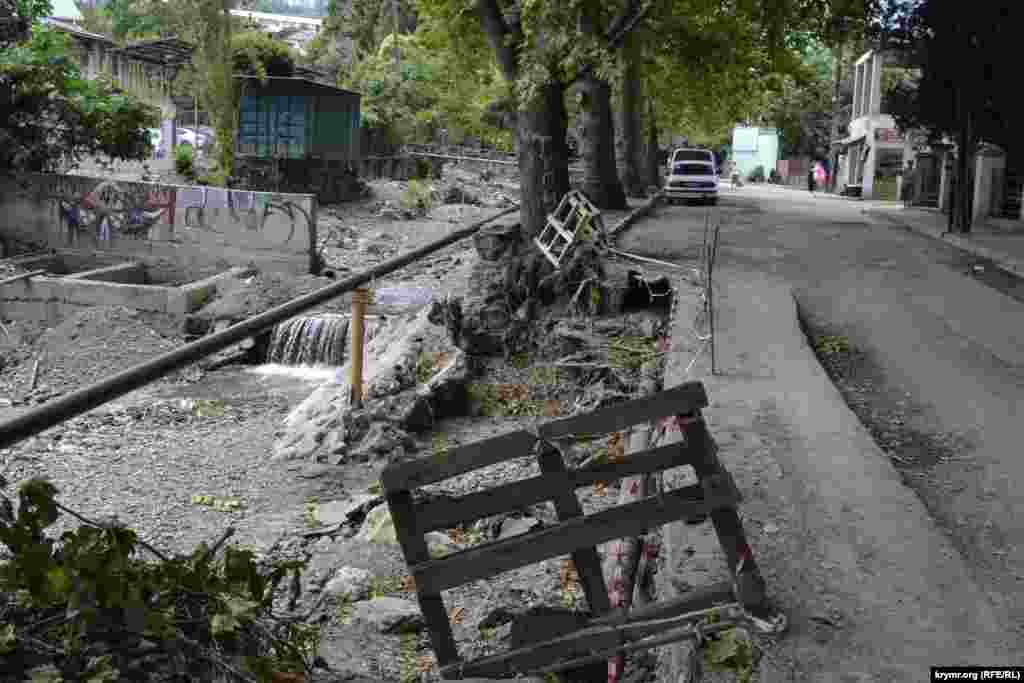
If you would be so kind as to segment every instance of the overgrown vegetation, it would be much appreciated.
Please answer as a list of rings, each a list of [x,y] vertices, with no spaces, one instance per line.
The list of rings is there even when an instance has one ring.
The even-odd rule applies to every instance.
[[[116,521],[93,522],[58,503],[56,487],[42,479],[29,480],[19,488],[17,505],[4,491],[8,483],[0,478],[0,542],[9,553],[0,564],[0,666],[9,680],[86,681],[136,680],[143,681],[211,680],[244,676],[268,682],[277,673],[307,671],[312,665],[320,638],[316,629],[275,611],[283,600],[289,612],[300,597],[301,562],[280,562],[261,568],[252,552],[225,545],[231,529],[212,547],[202,543],[190,555],[170,557],[142,541],[132,530]],[[46,534],[64,513],[83,523],[55,540]],[[144,550],[158,559],[144,561],[137,554]]]
[[[103,79],[92,81],[84,79],[77,65],[69,57],[70,45],[67,37],[34,22],[28,39],[0,49],[0,169],[42,172],[53,172],[75,165],[86,156],[101,155],[120,160],[140,160],[147,157],[151,149],[148,135],[144,129],[157,125],[159,120],[156,110],[129,95],[118,92],[110,81]],[[48,5],[39,11],[48,12]]]
[[[194,181],[196,177],[196,173],[194,165],[194,154],[193,147],[188,144],[181,144],[175,150],[175,170],[177,174],[190,181]]]
[[[406,189],[402,193],[399,199],[401,207],[420,216],[424,216],[428,214],[433,206],[433,193],[430,184],[422,180],[412,179],[408,181]]]

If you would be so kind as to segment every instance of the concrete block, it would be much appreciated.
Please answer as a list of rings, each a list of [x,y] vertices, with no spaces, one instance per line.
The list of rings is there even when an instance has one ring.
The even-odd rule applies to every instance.
[[[141,263],[122,263],[117,265],[104,267],[78,273],[68,276],[67,279],[79,279],[120,283],[145,285],[147,280],[146,267]]]
[[[60,299],[68,303],[98,306],[123,306],[140,310],[160,312],[168,312],[171,288],[145,285],[137,285],[101,282],[86,280],[72,280],[64,279],[61,284],[63,290],[60,294]]]
[[[229,270],[201,280],[183,285],[178,288],[184,307],[181,313],[191,313],[201,308],[216,294],[218,287],[228,280],[244,278],[254,273],[255,269],[247,267],[236,267]]]

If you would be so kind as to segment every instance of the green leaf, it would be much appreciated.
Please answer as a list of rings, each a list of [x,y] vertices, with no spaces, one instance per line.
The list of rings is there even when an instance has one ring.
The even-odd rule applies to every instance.
[[[91,658],[88,663],[86,670],[83,674],[83,679],[84,683],[108,683],[119,679],[119,671],[113,667],[113,655],[103,655],[103,656]]]
[[[232,615],[220,613],[213,616],[211,623],[211,630],[214,636],[219,636],[229,634],[235,632],[240,625],[239,620]]]
[[[62,597],[67,595],[70,591],[72,587],[72,581],[65,568],[61,567],[52,567],[47,572],[47,587],[49,594],[55,597]]]
[[[12,624],[5,624],[0,627],[0,655],[4,655],[9,654],[15,651],[18,641],[14,625]]]

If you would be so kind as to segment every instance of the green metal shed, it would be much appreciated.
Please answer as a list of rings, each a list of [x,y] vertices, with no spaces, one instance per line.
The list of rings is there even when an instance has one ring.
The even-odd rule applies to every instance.
[[[355,162],[359,159],[360,94],[327,85],[302,77],[268,77],[262,80],[254,76],[237,76],[240,83],[239,118],[236,152],[239,157],[255,159],[321,160],[331,162]]]

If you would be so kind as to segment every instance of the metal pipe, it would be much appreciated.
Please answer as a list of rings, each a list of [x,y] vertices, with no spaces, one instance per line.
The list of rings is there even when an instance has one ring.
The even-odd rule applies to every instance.
[[[41,275],[45,275],[48,270],[42,269],[40,270],[31,271],[23,273],[1,280],[0,281],[0,286]]]
[[[363,364],[365,352],[364,346],[365,340],[365,314],[370,298],[368,290],[360,288],[353,291],[352,302],[351,333],[351,406],[362,407],[363,395]]]
[[[297,298],[231,326],[221,332],[212,334],[47,403],[0,424],[0,450],[5,448],[136,389],[173,371],[248,338],[269,330],[278,324],[314,307],[391,273],[421,258],[472,235],[487,223],[518,210],[517,205],[401,256],[394,258],[366,271]]]

